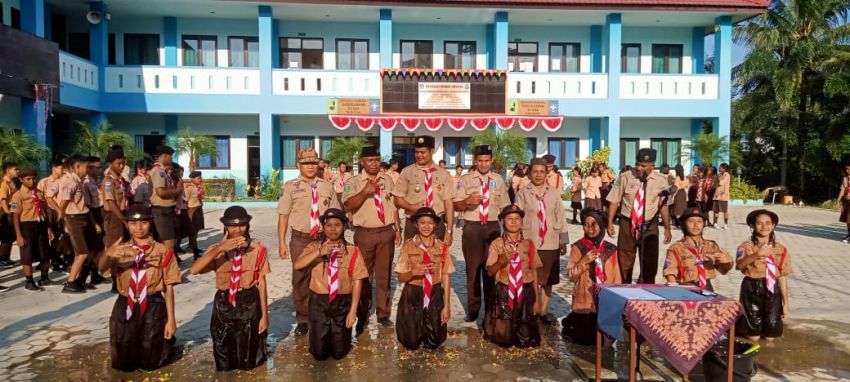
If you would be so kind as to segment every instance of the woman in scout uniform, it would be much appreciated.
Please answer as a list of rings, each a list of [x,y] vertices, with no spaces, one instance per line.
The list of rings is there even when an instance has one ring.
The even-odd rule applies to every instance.
[[[583,182],[582,187],[584,191],[585,199],[585,207],[588,208],[602,209],[601,193],[602,181],[598,167],[591,167],[589,176],[586,177]]]
[[[102,183],[104,204],[104,243],[106,247],[110,246],[122,240],[125,234],[125,227],[122,220],[128,204],[127,198],[130,196],[127,193],[129,185],[121,175],[126,164],[126,160],[122,146],[113,146],[106,158],[108,167],[105,172],[104,178]]]
[[[130,239],[110,247],[100,260],[99,267],[101,273],[114,272],[117,276],[118,296],[109,320],[111,365],[115,369],[127,372],[139,369],[153,370],[163,366],[170,356],[176,330],[174,295],[173,287],[181,282],[180,272],[170,248],[154,240],[151,234],[153,217],[150,208],[134,205],[127,212],[124,219],[128,228]]]
[[[702,181],[703,171],[701,166],[697,164],[693,165],[692,173],[688,176],[690,186],[688,190],[688,207],[700,207],[700,201],[703,197],[702,192]]]
[[[724,229],[728,228],[729,213],[728,212],[728,202],[730,197],[731,177],[729,170],[729,165],[726,163],[722,163],[719,168],[720,168],[719,176],[717,178],[716,188],[713,197],[713,206],[714,224],[719,228]],[[720,226],[718,219],[718,214],[723,212],[724,224]]]
[[[712,211],[714,196],[717,185],[717,178],[715,168],[709,165],[705,167],[704,174],[702,181],[701,187],[703,191],[700,200],[702,212],[708,217],[708,213]],[[706,222],[707,226],[711,227],[715,226],[708,219]]]
[[[682,165],[676,165],[675,170],[675,175],[673,184],[676,189],[675,193],[673,196],[673,207],[671,211],[671,219],[674,224],[678,226],[678,221],[688,207],[688,191],[690,188],[690,178],[684,176],[684,169]]]
[[[725,275],[733,266],[733,261],[730,255],[719,248],[718,244],[712,240],[707,240],[702,237],[707,218],[698,208],[688,208],[680,218],[680,225],[684,233],[684,237],[669,247],[664,264],[663,275],[668,283],[687,284],[696,286],[704,290],[714,291],[711,280],[716,277],[717,271]]]
[[[604,240],[605,230],[607,226],[604,213],[598,209],[587,208],[581,211],[581,216],[584,234],[583,238],[572,244],[567,269],[567,274],[574,283],[572,297],[572,312],[562,320],[562,336],[571,338],[575,343],[586,345],[592,345],[595,341],[596,315],[596,308],[592,294],[591,289],[594,284],[621,284],[621,275],[617,255],[617,247],[613,244]]]
[[[749,213],[746,219],[747,223],[753,231],[751,239],[741,244],[736,252],[736,266],[745,276],[740,288],[740,301],[743,306],[744,313],[737,321],[735,331],[737,335],[746,337],[753,341],[763,338],[770,340],[782,336],[783,320],[788,318],[790,311],[787,278],[792,272],[791,261],[787,248],[776,242],[774,230],[779,220],[777,215],[771,211],[760,209]]]
[[[450,274],[455,271],[451,256],[448,252],[448,245],[435,237],[435,227],[441,219],[432,209],[424,207],[417,210],[411,217],[411,222],[416,225],[417,234],[402,245],[396,268],[399,283],[405,283],[398,305],[396,329],[397,339],[406,349],[415,350],[422,346],[430,350],[436,349],[445,341],[447,334],[447,323],[451,315],[450,308]]]
[[[835,208],[841,210],[839,221],[846,224],[847,228],[847,235],[841,240],[846,243],[850,243],[850,161],[844,164],[844,176],[842,177],[839,195],[836,200]]]
[[[502,210],[498,217],[504,228],[504,234],[489,245],[489,253],[486,263],[487,273],[496,280],[494,296],[487,303],[491,305],[487,310],[485,321],[485,336],[498,345],[505,347],[538,347],[541,341],[537,318],[540,309],[539,286],[537,279],[537,270],[543,265],[536,254],[532,240],[524,239],[522,233],[522,221],[525,214],[517,205],[509,205]]]
[[[193,252],[195,260],[200,257],[200,252],[197,242],[197,236],[199,231],[205,229],[203,208],[204,190],[202,175],[200,171],[192,171],[189,176],[191,182],[184,184],[184,194],[187,201],[188,211],[187,215],[191,223],[189,226],[189,245]]]
[[[573,217],[570,224],[579,224],[577,219],[579,212],[582,208],[582,190],[583,186],[582,175],[581,169],[577,166],[575,166],[572,171],[572,181],[570,189],[571,195],[571,208],[573,213]]]
[[[357,318],[357,312],[363,280],[369,276],[365,264],[358,248],[346,242],[343,236],[348,219],[342,209],[330,208],[320,218],[324,231],[324,239],[312,242],[304,249],[304,253],[294,264],[295,270],[310,269],[310,295],[309,299],[310,323],[310,353],[318,360],[326,360],[329,356],[338,360],[345,357],[351,349],[351,332]]]
[[[48,247],[47,206],[42,192],[35,188],[35,183],[37,172],[35,168],[29,168],[20,172],[21,188],[11,196],[10,210],[17,239],[17,244],[20,249],[21,261],[23,265],[23,273],[26,279],[25,289],[32,291],[43,291],[45,285],[54,285],[48,276],[50,265],[50,260]],[[32,264],[34,260],[40,261],[41,277],[37,285],[33,279]]]
[[[224,226],[224,237],[220,242],[213,245],[194,263],[191,269],[192,274],[215,272],[217,291],[214,296],[212,317],[210,325],[216,368],[219,372],[237,369],[252,370],[266,361],[266,338],[269,321],[266,276],[270,271],[266,247],[250,238],[250,225],[251,217],[242,206],[231,206],[226,209],[220,220]]]

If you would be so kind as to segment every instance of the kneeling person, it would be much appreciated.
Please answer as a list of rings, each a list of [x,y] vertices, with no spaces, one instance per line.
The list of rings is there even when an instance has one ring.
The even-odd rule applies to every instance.
[[[702,236],[706,221],[706,216],[699,208],[688,208],[680,218],[680,223],[684,231],[684,237],[671,245],[667,252],[663,274],[667,282],[693,285],[705,290],[714,291],[710,280],[716,277],[718,271],[725,275],[733,266],[733,260],[729,254],[721,250],[716,242],[712,240],[706,240]]]

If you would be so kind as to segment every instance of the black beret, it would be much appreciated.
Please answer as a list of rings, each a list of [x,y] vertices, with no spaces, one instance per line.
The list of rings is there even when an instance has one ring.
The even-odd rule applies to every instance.
[[[365,146],[361,148],[360,156],[361,158],[370,157],[380,157],[380,154],[376,146]]]
[[[430,136],[419,136],[414,138],[414,147],[420,148],[419,147],[429,148],[433,149],[435,146],[435,142],[434,137]]]
[[[490,145],[479,145],[474,148],[474,154],[475,156],[482,155],[492,155],[492,150]]]
[[[174,151],[174,149],[166,145],[160,145],[155,148],[155,156],[157,156],[165,154],[169,155],[173,155]]]
[[[638,151],[636,159],[636,163],[655,163],[657,155],[657,151],[653,149],[649,148],[643,148]]]

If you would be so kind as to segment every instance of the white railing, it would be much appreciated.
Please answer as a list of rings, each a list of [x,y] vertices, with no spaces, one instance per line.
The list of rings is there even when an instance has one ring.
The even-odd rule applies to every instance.
[[[507,79],[507,92],[509,98],[554,98],[577,99],[603,99],[607,97],[608,76],[604,74],[558,73],[509,73]]]
[[[679,75],[649,74],[634,75],[630,74],[620,76],[620,98],[625,99],[714,99],[718,99],[718,75]]]
[[[98,91],[98,67],[93,63],[63,51],[59,51],[59,69],[60,81],[66,83],[78,86],[83,88]]]
[[[260,94],[260,73],[258,69],[244,68],[169,67],[151,66],[143,66],[121,67],[115,66],[106,68],[105,77],[105,92],[134,93],[203,94],[246,94],[253,95]]]
[[[317,70],[288,70],[276,69],[273,73],[273,95],[306,95],[335,96],[380,97],[380,73],[375,71],[339,71]]]

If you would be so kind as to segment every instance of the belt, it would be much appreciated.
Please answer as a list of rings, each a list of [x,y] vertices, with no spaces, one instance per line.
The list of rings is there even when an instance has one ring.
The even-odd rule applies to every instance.
[[[393,225],[386,225],[388,226],[372,228],[369,227],[355,226],[355,230],[360,230],[368,232],[381,232],[389,229],[393,229]]]
[[[159,206],[151,205],[151,208],[154,209],[155,209],[174,210],[175,206],[174,205],[170,206]]]
[[[163,301],[164,299],[161,292],[158,292],[153,294],[147,295],[146,299],[149,301]],[[134,303],[139,303],[140,299],[137,297],[132,299]],[[131,298],[128,296],[119,296],[127,299]]]
[[[88,217],[88,213],[85,213],[81,214],[72,214],[66,215],[66,218],[79,219],[89,218]]]
[[[292,232],[292,236],[303,238],[308,238],[313,239],[314,237],[308,233],[306,233],[296,230],[293,229]]]
[[[500,222],[496,221],[488,221],[484,223],[481,223],[480,220],[467,220],[465,219],[464,227],[465,226],[472,224],[472,225],[477,224],[483,226],[493,224],[497,224]]]

